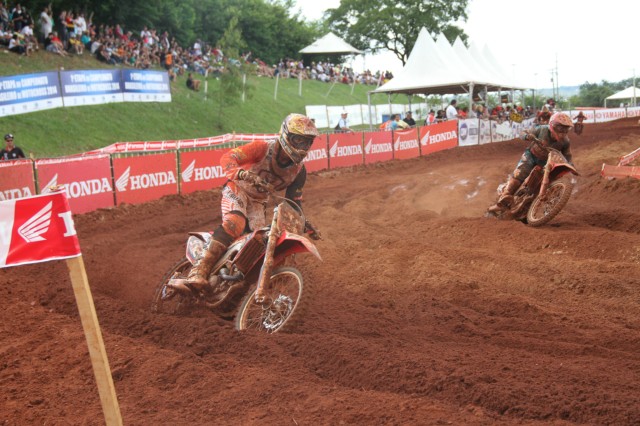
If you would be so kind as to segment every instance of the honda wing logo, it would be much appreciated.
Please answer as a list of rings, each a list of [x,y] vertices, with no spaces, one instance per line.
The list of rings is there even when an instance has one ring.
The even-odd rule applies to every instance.
[[[49,183],[46,184],[42,190],[41,194],[49,194],[53,192],[54,191],[52,190],[57,188],[57,184],[58,174],[56,173],[52,178]]]
[[[19,234],[27,243],[46,240],[41,236],[48,231],[51,222],[52,210],[52,200],[47,205],[17,229]]]
[[[370,154],[371,150],[372,139],[370,139],[365,146],[365,152],[368,156]]]
[[[184,182],[190,182],[195,169],[195,160],[193,160],[190,165],[185,168],[181,175]]]
[[[121,192],[126,191],[128,184],[130,176],[130,171],[131,167],[128,167],[122,175],[117,179],[116,183],[116,187],[120,193]]]
[[[335,157],[337,152],[339,141],[336,141],[334,145],[330,148],[330,154],[332,158]]]
[[[429,143],[430,130],[428,131],[427,131],[423,138],[422,137],[421,142],[420,140],[422,146],[427,146]]]

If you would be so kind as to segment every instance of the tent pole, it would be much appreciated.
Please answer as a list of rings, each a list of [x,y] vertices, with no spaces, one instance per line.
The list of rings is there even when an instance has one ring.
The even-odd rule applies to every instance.
[[[388,100],[389,112],[390,116],[392,114],[391,99],[391,95],[392,94],[388,93]]]
[[[373,117],[371,113],[371,92],[367,92],[368,104],[369,117],[370,131],[373,131],[373,120],[372,122]]]

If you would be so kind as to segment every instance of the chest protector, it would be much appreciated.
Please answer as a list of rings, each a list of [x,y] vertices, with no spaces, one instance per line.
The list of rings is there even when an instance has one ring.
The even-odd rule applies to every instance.
[[[538,138],[542,140],[542,145],[546,147],[550,147],[562,152],[563,150],[569,142],[567,137],[565,137],[560,141],[553,141],[550,130],[546,127],[541,127],[538,133]],[[529,148],[531,153],[538,159],[546,161],[548,156],[548,152],[540,147],[536,144],[532,143]]]
[[[285,166],[278,164],[277,157],[277,150],[281,149],[277,140],[268,142],[269,146],[264,157],[251,165],[250,167],[244,169],[257,175],[270,184],[278,191],[286,189],[295,179],[303,166],[302,164],[296,164],[292,162]],[[268,194],[248,182],[242,181],[235,181],[236,185],[240,188],[245,191],[248,196],[256,200],[266,200]]]

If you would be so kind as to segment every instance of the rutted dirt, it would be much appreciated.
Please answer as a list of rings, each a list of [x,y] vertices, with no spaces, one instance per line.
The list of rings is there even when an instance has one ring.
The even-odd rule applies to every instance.
[[[607,181],[599,176],[602,163],[616,164],[619,157],[640,147],[640,126],[632,119],[586,127],[582,136],[572,136],[575,163],[582,175],[567,207],[551,224],[535,230],[518,222],[501,222],[481,217],[499,184],[514,167],[525,144],[518,141],[455,149],[426,157],[311,175],[305,192],[305,210],[324,235],[318,246],[324,260],[299,259],[307,283],[316,287],[306,320],[299,333],[265,336],[234,331],[232,323],[205,311],[177,317],[149,313],[154,287],[165,272],[182,254],[187,231],[212,229],[219,219],[219,190],[166,198],[146,204],[93,212],[74,218],[125,425],[288,424],[292,425],[343,424],[553,424],[640,425],[640,180]],[[0,270],[0,423],[10,425],[41,424],[100,424],[104,421],[91,365],[65,262],[56,262]]]

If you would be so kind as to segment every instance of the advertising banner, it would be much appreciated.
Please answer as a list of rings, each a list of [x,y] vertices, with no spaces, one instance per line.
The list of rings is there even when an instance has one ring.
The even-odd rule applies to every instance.
[[[0,161],[0,201],[10,200],[28,197],[30,197],[36,194],[32,161],[27,159],[18,159],[20,160]]]
[[[321,134],[316,137],[304,161],[307,172],[311,172],[328,169],[329,165],[327,146],[327,135]]]
[[[55,193],[14,200],[0,201],[0,267],[42,262],[50,260],[78,257],[81,253],[70,209],[64,194],[60,193]]]
[[[329,165],[331,169],[356,165],[364,163],[362,144],[363,133],[338,133],[329,135],[329,153],[330,157],[329,161]]]
[[[30,74],[2,77],[0,77],[0,117],[26,113],[60,107],[63,105],[60,86],[57,72],[47,72],[43,73]]]
[[[108,208],[114,206],[114,197],[109,154],[84,157],[36,160],[35,164],[38,178],[39,193],[46,194],[64,188],[70,206],[74,213],[83,213],[95,210],[99,208]]]
[[[456,147],[458,144],[458,126],[457,121],[447,121],[428,126],[420,127],[420,135],[421,155],[427,155],[439,151]]]
[[[611,109],[600,109],[594,111],[595,118],[595,122],[598,123],[614,120],[627,117],[626,110],[625,108],[615,108]],[[589,118],[589,113],[588,115],[586,111],[585,113]]]
[[[364,141],[365,163],[370,164],[385,161],[393,160],[393,155],[392,132],[386,131],[378,131],[376,132],[372,132],[364,133]]]
[[[115,184],[116,202],[118,206],[124,203],[137,204],[156,199],[166,195],[178,194],[177,161],[177,151],[168,152],[144,153],[134,155],[118,154],[113,155],[113,171]]]
[[[121,69],[106,69],[104,70],[83,70],[61,71],[60,76],[64,105],[68,107],[73,106],[103,104],[117,102],[123,102],[121,82]]]
[[[458,132],[459,146],[465,146],[478,145],[479,141],[478,132],[479,121],[476,117],[476,119],[462,119],[458,120]]]
[[[416,127],[411,129],[393,131],[393,135],[394,141],[393,145],[394,149],[394,159],[406,159],[420,156],[420,150],[417,131]]]
[[[202,190],[206,190],[221,186],[228,180],[220,165],[220,158],[232,148],[223,148],[221,149],[206,149],[194,151],[180,151],[180,193],[184,194]]]
[[[479,122],[479,144],[486,144],[491,142],[491,132],[490,121],[488,120],[482,120],[482,118]]]
[[[125,101],[134,102],[171,102],[171,95],[169,78],[167,71],[152,71],[128,69],[122,69],[123,96]]]

